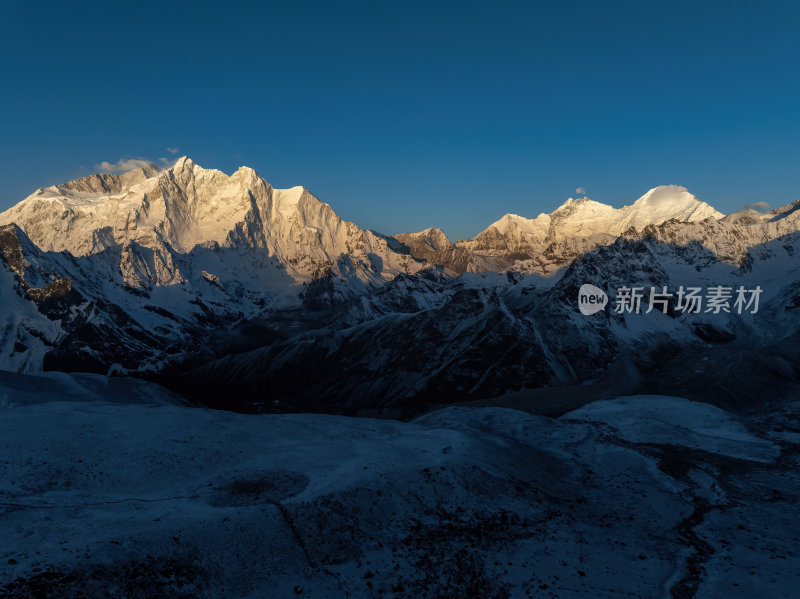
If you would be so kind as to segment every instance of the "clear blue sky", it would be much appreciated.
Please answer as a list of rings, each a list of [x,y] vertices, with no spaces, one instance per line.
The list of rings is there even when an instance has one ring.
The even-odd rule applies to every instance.
[[[582,186],[593,199],[621,206],[658,184],[680,184],[726,213],[756,200],[778,206],[800,198],[800,2],[675,2],[354,2],[208,3],[45,3],[0,1],[0,210],[11,206],[36,188],[88,174],[97,163],[135,157],[169,157],[168,146],[204,165],[231,172],[241,165],[250,165],[277,188],[303,184],[345,218],[389,234],[439,225],[452,237],[471,236],[508,211],[528,216],[553,209]]]

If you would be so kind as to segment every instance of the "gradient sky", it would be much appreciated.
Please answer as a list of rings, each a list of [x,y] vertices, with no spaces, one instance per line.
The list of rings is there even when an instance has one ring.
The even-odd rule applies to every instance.
[[[12,206],[37,188],[95,172],[95,165],[125,158],[169,158],[168,146],[200,163],[230,173],[241,165],[251,166],[277,188],[303,184],[346,219],[389,234],[440,225],[451,237],[472,236],[508,211],[530,217],[552,210],[582,187],[594,199],[621,207],[659,184],[680,184],[725,213],[759,200],[777,207],[800,198],[800,2],[554,2],[280,2],[256,7],[243,3],[45,3],[0,1],[0,211]]]

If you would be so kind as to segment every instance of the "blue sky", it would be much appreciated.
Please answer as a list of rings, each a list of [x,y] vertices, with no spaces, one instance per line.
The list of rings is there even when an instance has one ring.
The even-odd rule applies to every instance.
[[[277,188],[303,184],[345,218],[389,234],[439,225],[452,237],[471,236],[508,211],[528,216],[551,210],[582,188],[594,199],[621,207],[658,184],[680,184],[726,213],[757,200],[779,206],[800,198],[800,4],[792,2],[740,3],[556,2],[360,2],[204,3],[45,3],[0,1],[0,181],[0,210],[11,206],[37,188],[94,172],[96,164],[138,157],[171,157],[168,146],[204,165],[229,172],[248,164]]]

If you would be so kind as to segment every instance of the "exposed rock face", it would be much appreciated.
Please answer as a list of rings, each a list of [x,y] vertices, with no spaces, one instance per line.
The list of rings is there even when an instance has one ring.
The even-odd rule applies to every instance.
[[[627,231],[625,235],[631,237],[649,237],[661,242],[684,247],[698,245],[713,253],[720,260],[734,264],[739,264],[746,260],[751,249],[784,237],[789,244],[800,229],[800,213],[797,209],[800,205],[799,201],[766,213],[757,213],[751,210],[733,214],[721,219],[706,219],[700,222],[690,223],[671,220],[658,225],[648,225],[639,231]]]
[[[440,251],[451,248],[453,245],[441,229],[432,227],[419,232],[396,235],[395,238],[407,245],[412,251],[421,256],[426,255],[432,255]]]
[[[152,163],[118,175],[106,173],[95,174],[77,179],[54,187],[65,194],[80,197],[80,194],[86,194],[86,197],[119,194],[142,182],[147,179],[158,175],[161,170],[157,165]]]
[[[2,225],[0,229],[0,261],[4,262],[8,269],[17,276],[18,289],[23,292],[25,297],[35,302],[43,313],[48,314],[46,307],[51,306],[67,297],[78,298],[73,294],[72,281],[65,277],[58,278],[43,270],[26,272],[26,268],[31,265],[26,264],[23,241],[32,249],[29,241],[16,225]],[[30,277],[35,282],[43,278],[51,281],[37,288],[26,280],[26,276]]]
[[[19,229],[14,225],[0,226],[0,255],[9,269],[18,275],[20,279],[24,279],[24,268],[22,248],[17,233]]]
[[[431,228],[419,232],[395,235],[395,238],[408,247],[412,256],[443,267],[452,274],[458,274],[468,272],[474,273],[505,270],[510,264],[507,260],[490,256],[484,256],[453,244],[446,236],[441,229]]]

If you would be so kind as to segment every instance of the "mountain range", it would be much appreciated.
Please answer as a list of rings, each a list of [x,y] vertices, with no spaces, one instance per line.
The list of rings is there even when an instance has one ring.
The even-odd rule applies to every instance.
[[[725,216],[680,186],[660,186],[620,209],[584,198],[570,199],[551,213],[531,218],[508,214],[474,237],[453,242],[438,228],[388,236],[344,221],[305,188],[275,189],[250,168],[242,167],[230,176],[183,157],[167,170],[150,165],[121,175],[98,174],[38,190],[0,216],[0,369],[29,373],[47,370],[77,371],[151,378],[216,407],[262,411],[306,410],[414,414],[436,404],[456,402],[526,402],[546,408],[549,389],[591,385],[610,394],[623,389],[719,396],[721,401],[751,401],[765,395],[764,377],[775,392],[796,375],[796,344],[800,322],[799,202],[765,213],[747,210]],[[763,288],[759,313],[681,314],[673,297],[668,313],[622,314],[609,309],[589,317],[578,313],[577,292],[584,282],[603,289],[614,303],[618,287],[741,286]],[[729,362],[737,367],[711,368],[697,362],[701,347],[704,361]]]
[[[508,214],[471,239],[452,241],[439,228],[388,236],[344,221],[303,187],[276,190],[248,167],[229,176],[182,158],[167,170],[150,165],[119,175],[99,174],[39,190],[0,216],[0,539],[0,596],[7,597],[299,597],[619,597],[795,597],[798,584],[797,466],[800,442],[800,201],[766,213],[747,210],[724,216],[679,186],[658,186],[621,209],[580,197],[534,219]],[[702,289],[703,309],[688,310],[681,291]],[[712,290],[731,295],[725,309],[711,309]],[[738,289],[759,301],[736,310]],[[624,309],[636,289],[642,310]]]

